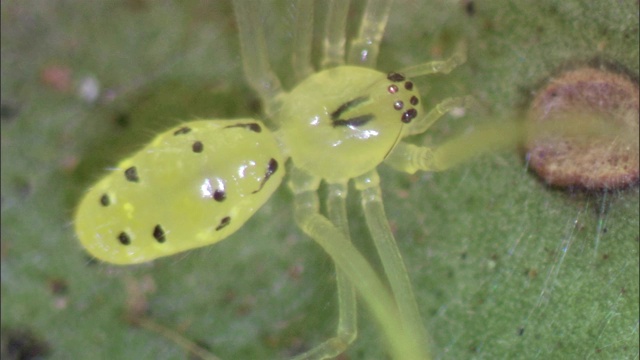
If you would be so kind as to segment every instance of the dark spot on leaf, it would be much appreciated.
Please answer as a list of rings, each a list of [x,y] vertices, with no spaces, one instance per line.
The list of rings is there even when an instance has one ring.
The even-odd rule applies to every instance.
[[[11,104],[4,102],[3,101],[0,105],[0,119],[4,122],[9,122],[15,118],[19,113],[19,107],[15,104]]]
[[[128,113],[120,113],[115,116],[114,121],[116,125],[120,127],[125,128],[129,126],[131,121],[130,116]]]
[[[65,280],[57,278],[53,278],[55,279],[50,279],[48,282],[49,288],[52,294],[55,295],[64,295],[68,293],[68,284]]]
[[[6,354],[7,359],[25,360],[46,359],[51,353],[51,349],[49,344],[29,330],[19,329],[11,329],[3,328],[2,332],[3,354],[2,358],[4,359]]]

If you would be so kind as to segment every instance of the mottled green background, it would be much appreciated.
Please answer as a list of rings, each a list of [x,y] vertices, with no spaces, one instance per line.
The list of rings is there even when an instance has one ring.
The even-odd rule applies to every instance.
[[[2,176],[2,359],[18,340],[31,340],[28,349],[46,351],[51,359],[180,359],[186,356],[175,344],[125,323],[123,314],[135,299],[147,305],[156,320],[208,345],[214,353],[225,359],[285,358],[332,335],[337,322],[332,264],[322,251],[292,224],[291,194],[283,186],[241,231],[217,245],[134,267],[117,267],[90,261],[73,237],[72,212],[84,190],[119,159],[138,148],[170,124],[196,118],[259,116],[259,103],[242,78],[236,28],[229,1],[61,1],[2,1],[2,120],[1,124]],[[522,154],[514,150],[491,155],[445,173],[406,175],[382,166],[380,170],[388,215],[410,273],[437,359],[638,359],[639,187],[592,195],[551,190],[528,171]],[[450,75],[416,79],[426,105],[433,105],[447,96],[473,94],[483,105],[463,117],[447,116],[416,143],[436,144],[487,119],[515,116],[538,84],[566,64],[597,59],[618,63],[638,75],[638,1],[475,1],[474,12],[461,1],[434,1],[396,1],[382,46],[379,68],[388,71],[449,55],[457,42],[465,38],[469,46],[469,62]],[[271,55],[279,75],[290,85],[288,54],[291,42],[293,5],[282,1],[264,5]],[[379,334],[366,309],[361,309],[359,337],[344,359],[384,359]],[[353,238],[362,251],[378,266],[355,196],[350,199]],[[77,87],[92,78],[99,82],[101,94],[97,101],[88,101],[77,95]],[[43,76],[56,69],[68,72],[69,84]],[[351,28],[357,26],[358,12],[353,11]]]

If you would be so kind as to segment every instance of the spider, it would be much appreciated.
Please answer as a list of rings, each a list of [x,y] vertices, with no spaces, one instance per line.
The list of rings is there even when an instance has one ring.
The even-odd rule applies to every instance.
[[[423,111],[419,91],[410,78],[436,73],[447,73],[465,61],[464,50],[459,50],[448,60],[428,62],[396,72],[384,73],[373,69],[392,3],[388,0],[371,0],[366,3],[358,33],[347,47],[345,32],[349,2],[331,1],[324,31],[323,52],[319,70],[314,73],[311,63],[313,1],[299,1],[297,8],[293,54],[293,70],[297,85],[288,91],[284,90],[269,63],[265,38],[256,5],[247,0],[234,0],[245,77],[263,103],[265,122],[250,118],[205,120],[184,123],[156,136],[146,147],[120,163],[85,194],[76,213],[75,230],[82,245],[96,258],[115,264],[134,264],[215,243],[233,234],[266,202],[285,178],[285,163],[290,162],[288,185],[294,195],[295,220],[302,231],[318,243],[335,263],[339,313],[336,336],[299,355],[295,359],[327,359],[341,354],[356,339],[356,293],[368,307],[384,333],[390,354],[397,359],[428,359],[427,337],[406,269],[385,215],[376,167],[383,162],[403,172],[446,170],[463,159],[454,142],[434,149],[402,142],[402,138],[424,132],[445,113],[470,101],[468,97],[446,99],[429,112]],[[345,201],[350,180],[360,194],[367,225],[382,262],[390,290],[350,241]],[[327,187],[326,216],[321,213],[317,190],[323,181]],[[143,322],[149,329],[158,330],[151,322]],[[193,349],[197,346],[189,343],[185,347]],[[216,358],[203,353],[201,357]]]

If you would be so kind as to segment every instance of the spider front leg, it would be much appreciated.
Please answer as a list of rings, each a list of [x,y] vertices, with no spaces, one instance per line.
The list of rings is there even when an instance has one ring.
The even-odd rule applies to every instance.
[[[476,99],[471,96],[467,96],[463,97],[456,97],[448,98],[439,103],[424,116],[420,119],[411,123],[403,136],[408,136],[422,133],[429,129],[433,124],[445,114],[457,108],[467,108],[472,107],[477,103]]]
[[[466,96],[464,97],[455,97],[446,99],[438,104],[424,116],[409,124],[403,136],[408,136],[425,132],[428,128],[445,114],[454,109],[460,107],[469,107],[477,102],[472,96]],[[409,78],[439,73],[442,74],[447,74],[462,64],[466,61],[466,46],[461,42],[452,56],[446,60],[438,61],[431,61],[404,69],[400,72]]]
[[[426,171],[443,171],[465,162],[480,155],[516,146],[525,138],[526,129],[518,122],[508,122],[492,123],[478,127],[474,132],[451,139],[433,148],[401,142],[396,145],[384,162],[395,169],[412,174],[419,170]],[[436,111],[436,119],[444,113],[438,106],[424,118],[428,118],[433,111]]]
[[[333,224],[319,212],[319,202],[317,192],[320,180],[294,167],[291,172],[289,185],[295,197],[295,219],[300,228],[326,251],[334,262],[336,266],[356,288],[360,296],[369,307],[378,323],[386,338],[392,357],[399,360],[410,359],[429,359],[421,344],[423,340],[403,326],[398,309],[391,295],[380,280],[367,261],[345,236],[343,231]],[[355,314],[340,314],[341,318],[348,316],[355,316]],[[326,353],[317,356],[330,356],[328,348]]]

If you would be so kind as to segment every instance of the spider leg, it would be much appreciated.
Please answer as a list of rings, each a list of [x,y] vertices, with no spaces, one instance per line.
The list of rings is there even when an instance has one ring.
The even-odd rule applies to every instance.
[[[542,122],[534,123],[507,118],[485,123],[475,127],[472,132],[454,137],[435,147],[418,146],[402,142],[396,145],[384,162],[398,170],[410,173],[414,173],[419,170],[428,171],[443,171],[481,155],[516,147],[521,145],[526,141],[530,141],[552,137],[561,137],[575,141],[589,142],[600,141],[624,142],[630,145],[638,142],[636,133],[621,133],[620,129],[607,125],[600,119],[585,120],[585,116],[569,114],[562,122]],[[438,117],[442,110],[438,110],[438,105],[433,116]],[[464,100],[458,103],[459,105],[468,103]],[[459,99],[448,99],[454,103]],[[447,104],[442,108],[451,108]]]
[[[467,51],[465,43],[461,42],[458,45],[453,55],[449,59],[437,61],[432,61],[412,66],[401,70],[400,72],[404,74],[405,76],[410,78],[438,73],[443,74],[447,74],[460,65],[467,61]]]
[[[355,187],[361,192],[361,201],[368,227],[377,249],[401,315],[401,321],[407,332],[414,334],[424,343],[428,342],[426,331],[423,325],[409,277],[402,257],[388,223],[383,204],[380,186],[380,179],[376,170],[372,170],[368,173],[354,179]]]
[[[347,346],[355,340],[357,333],[357,304],[355,294],[355,289],[349,281],[347,276],[341,269],[337,268],[336,273],[340,317],[339,320],[337,335],[343,342]],[[342,231],[347,241],[351,242],[346,208],[347,187],[347,183],[341,183],[329,184],[328,190],[327,209],[329,218],[334,225]]]
[[[421,345],[421,339],[403,327],[399,319],[399,312],[393,299],[374,271],[366,260],[344,235],[344,231],[338,228],[319,212],[319,202],[317,192],[320,180],[294,167],[291,171],[289,185],[294,195],[294,207],[295,219],[300,228],[320,245],[329,255],[335,264],[355,287],[361,297],[371,310],[386,338],[393,359],[428,359]]]
[[[146,317],[133,320],[136,326],[139,326],[144,329],[155,333],[175,343],[187,351],[191,355],[203,360],[219,360],[221,359],[214,355],[204,348],[175,331],[159,324],[150,318]]]
[[[369,0],[364,11],[357,36],[351,42],[347,60],[347,64],[369,67],[375,67],[379,51],[380,43],[386,27],[389,14],[393,0]]]
[[[470,107],[476,103],[476,100],[470,96],[462,97],[448,98],[438,104],[424,116],[412,122],[407,128],[403,136],[408,136],[421,133],[425,131],[444,114],[458,107]],[[436,73],[447,74],[466,61],[466,45],[461,42],[457,47],[453,55],[449,59],[438,61],[432,61],[406,68],[400,71],[407,77],[412,78]]]
[[[324,30],[323,49],[323,53],[321,63],[321,68],[325,69],[341,65],[344,65],[345,60],[346,28],[346,24],[350,1],[346,0],[331,0],[328,4],[328,12]]]
[[[410,173],[414,173],[419,170],[426,171],[443,171],[483,154],[517,146],[524,138],[525,129],[522,124],[510,121],[492,123],[479,127],[471,133],[456,137],[434,148],[419,146],[403,142],[398,143],[386,159],[385,163],[398,170]]]
[[[336,336],[328,340],[308,351],[300,355],[296,356],[293,360],[304,360],[333,358],[343,353],[355,339],[357,334],[357,305],[355,291],[347,276],[340,268],[336,268],[336,275],[339,315],[338,325]],[[346,240],[349,241],[349,235],[348,222],[346,210],[346,202],[347,188],[346,183],[338,183],[334,184],[330,184],[327,202],[327,209],[330,220],[343,234]]]
[[[423,133],[445,114],[456,108],[468,108],[473,107],[477,104],[477,100],[471,96],[465,96],[463,97],[456,97],[448,98],[440,102],[424,116],[415,120],[409,124],[403,136],[408,136]]]
[[[311,55],[313,39],[313,20],[314,0],[298,0],[296,4],[297,8],[293,33],[294,33],[292,55],[292,66],[296,82],[297,83],[309,76],[314,72],[311,59]]]
[[[252,88],[256,91],[265,107],[265,113],[269,119],[278,109],[278,96],[283,92],[280,81],[271,68],[264,34],[259,15],[259,5],[253,1],[247,0],[233,0],[235,15],[238,25],[241,51],[245,76],[247,81]]]

